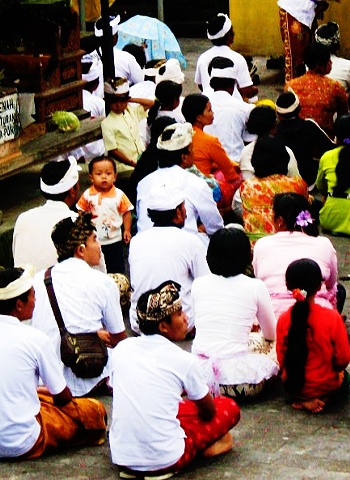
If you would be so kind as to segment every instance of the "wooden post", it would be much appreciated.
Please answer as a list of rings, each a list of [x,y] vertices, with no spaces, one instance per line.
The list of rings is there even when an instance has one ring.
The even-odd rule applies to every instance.
[[[79,10],[80,28],[81,32],[85,32],[86,30],[85,10],[85,0],[79,0]]]
[[[115,78],[115,72],[114,63],[112,29],[110,25],[109,8],[109,4],[108,0],[100,0],[101,4],[102,27],[103,31],[103,35],[101,39],[103,70],[104,79],[111,78]]]
[[[158,12],[158,19],[163,22],[164,22],[164,7],[163,0],[157,0]]]

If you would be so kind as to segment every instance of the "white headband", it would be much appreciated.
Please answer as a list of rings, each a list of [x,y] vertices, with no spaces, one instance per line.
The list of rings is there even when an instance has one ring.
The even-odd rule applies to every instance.
[[[100,71],[98,65],[97,58],[93,57],[90,55],[84,55],[82,58],[81,62],[84,63],[92,63],[88,72],[84,74],[82,74],[82,79],[88,81],[86,82],[90,82],[99,78]]]
[[[121,79],[114,81],[113,80],[109,82],[104,82],[104,92],[111,95],[124,95],[129,92],[129,83],[127,79],[125,78],[121,78]]]
[[[194,133],[191,123],[185,122],[187,123],[177,123],[170,125],[163,130],[163,133],[159,137],[157,143],[157,148],[161,150],[173,151],[180,150],[186,147],[191,144]],[[165,131],[173,131],[172,136],[167,140],[162,140]]]
[[[278,106],[277,102],[276,104],[276,112],[282,114],[293,113],[299,105],[299,99],[295,94],[295,100],[293,104],[288,107],[285,108]]]
[[[221,30],[215,34],[211,35],[207,29],[207,35],[208,39],[213,40],[218,39],[224,37],[225,34],[229,32],[230,28],[232,27],[232,23],[230,19],[226,14],[220,13],[216,16],[224,16],[225,18],[225,22]]]
[[[152,67],[146,68],[145,66],[144,71],[144,75],[147,76],[151,77],[155,77],[160,67],[166,64],[166,59],[161,59]]]
[[[325,28],[323,27],[327,27],[327,24],[322,25],[318,27],[315,33],[315,38],[316,42],[320,43],[329,47],[333,44],[336,44],[340,42],[340,34],[339,25],[335,22],[331,22],[331,23],[336,25],[337,26],[337,30],[332,36],[328,38],[324,37],[319,33]]]
[[[66,192],[71,188],[78,182],[79,178],[79,172],[82,168],[78,165],[74,156],[70,155],[68,159],[70,163],[70,167],[62,179],[56,184],[52,185],[48,185],[44,183],[42,179],[40,179],[40,188],[42,192],[49,194],[60,194]]]
[[[109,24],[112,28],[112,35],[114,35],[117,33],[118,29],[118,25],[120,21],[120,15],[117,15],[116,17],[110,20]],[[103,29],[98,29],[96,26],[96,21],[95,23],[94,32],[96,37],[102,37],[103,35]]]
[[[234,68],[235,67],[229,67],[225,68],[221,68],[223,69],[217,68],[213,68],[211,72],[210,78],[226,78],[235,79],[236,75]]]
[[[158,71],[158,68],[157,68],[151,67],[153,68],[144,68],[144,70],[143,71],[145,76],[151,77],[155,77]]]
[[[157,84],[165,80],[169,80],[174,82],[178,84],[182,84],[184,82],[185,76],[181,69],[179,61],[174,58],[170,58],[167,62],[160,66],[158,70],[157,70],[155,82]],[[163,66],[164,72],[160,75],[160,70]]]
[[[17,279],[10,283],[5,287],[0,289],[0,300],[7,300],[12,299],[18,297],[29,290],[33,285],[33,280],[35,272],[34,267],[30,265],[20,266],[17,268],[22,268],[24,271],[22,275]]]

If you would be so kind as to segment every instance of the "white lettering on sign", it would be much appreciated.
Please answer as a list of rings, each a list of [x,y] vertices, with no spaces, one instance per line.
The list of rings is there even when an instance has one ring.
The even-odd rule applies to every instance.
[[[16,93],[0,98],[0,144],[18,137],[20,132],[19,106],[17,93]]]

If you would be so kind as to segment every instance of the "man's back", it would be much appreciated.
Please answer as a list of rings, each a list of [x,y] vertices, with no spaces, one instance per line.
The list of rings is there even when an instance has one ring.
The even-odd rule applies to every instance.
[[[210,97],[214,118],[213,124],[206,126],[204,131],[214,136],[218,137],[228,156],[234,161],[239,161],[240,156],[244,147],[244,139],[253,140],[254,136],[247,134],[246,129],[246,123],[254,106],[233,98],[228,92],[220,90],[213,93]]]
[[[143,71],[133,55],[128,52],[121,50],[114,46],[113,49],[114,59],[115,73],[115,77],[127,78],[130,84],[135,84],[144,80],[144,75]]]
[[[339,57],[333,54],[331,56],[332,64],[332,68],[330,73],[328,74],[329,78],[339,81],[348,93],[350,90],[350,60],[345,58]]]
[[[43,334],[30,326],[22,324],[14,316],[0,315],[1,330],[0,345],[0,362],[3,367],[1,372],[0,385],[1,404],[0,409],[0,457],[16,457],[25,453],[33,446],[40,432],[39,422],[35,418],[39,411],[40,404],[36,389],[38,374],[52,393],[59,393],[66,387],[59,363],[48,338]]]
[[[70,217],[73,219],[77,217],[77,214],[68,208],[65,202],[48,200],[45,204],[27,211],[20,214],[16,221],[14,229],[12,250],[14,259],[14,265],[32,264],[37,272],[56,263],[57,263],[57,253],[51,238],[51,233],[55,224],[61,220]]]
[[[136,312],[136,305],[139,298],[142,293],[157,286],[164,281],[171,279],[181,284],[181,295],[184,310],[188,317],[189,325],[189,331],[194,325],[191,305],[190,292],[193,279],[209,272],[205,257],[206,253],[204,245],[197,236],[174,226],[167,227],[153,227],[142,232],[133,237],[130,244],[129,257],[131,285],[133,290],[131,298],[130,321],[132,329],[138,331]]]
[[[143,470],[161,469],[175,463],[183,453],[185,435],[177,419],[178,410],[183,390],[187,392],[189,398],[196,400],[204,397],[207,393],[207,386],[194,356],[184,351],[160,334],[127,339],[117,346],[112,356],[112,385],[115,392],[120,392],[113,398],[113,420],[110,433],[110,444],[113,463]]]
[[[125,330],[119,300],[120,296],[117,286],[109,276],[90,267],[85,261],[75,258],[69,258],[55,266],[52,270],[52,277],[53,285],[57,299],[67,330],[73,333],[82,333],[95,332],[103,328],[114,335]],[[36,294],[36,304],[33,314],[32,325],[47,334],[53,343],[58,356],[60,356],[60,336],[57,324],[52,311],[44,282],[44,272],[42,271],[35,276],[34,287]],[[86,395],[97,383],[96,378],[88,379],[78,379],[68,367],[64,367],[64,373],[67,383],[74,396]],[[105,371],[101,374],[100,380],[109,375]]]
[[[219,46],[214,46],[207,50],[198,57],[194,81],[198,85],[202,85],[203,90],[209,88],[210,77],[208,70],[208,66],[211,60],[215,57],[221,56],[222,57],[226,57],[232,60],[234,64],[235,77],[239,88],[243,88],[252,85],[252,82],[246,61],[243,56],[226,45]]]

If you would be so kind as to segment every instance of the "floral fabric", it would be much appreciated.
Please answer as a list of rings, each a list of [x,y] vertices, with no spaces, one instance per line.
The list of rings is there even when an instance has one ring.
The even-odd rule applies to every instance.
[[[305,75],[291,80],[286,85],[286,90],[292,90],[299,98],[301,107],[300,114],[300,118],[310,118],[317,122],[327,133],[331,133],[333,129],[333,120],[334,114],[341,115],[348,113],[348,96],[344,88],[336,81],[331,79],[324,75],[315,73],[308,71]]]
[[[253,177],[244,181],[240,187],[240,191],[242,200],[244,228],[251,241],[255,242],[257,239],[269,234],[275,233],[273,218],[273,211],[272,207],[274,195],[277,193],[294,192],[302,195],[308,198],[308,194],[307,185],[301,177],[295,177],[291,178],[280,174],[277,174],[262,178]]]
[[[284,45],[285,63],[285,77],[286,83],[297,76],[297,67],[303,66],[303,51],[310,41],[310,37],[311,35],[309,27],[305,25],[288,13],[284,9],[280,8],[279,12],[280,18],[280,29],[282,40]]]

